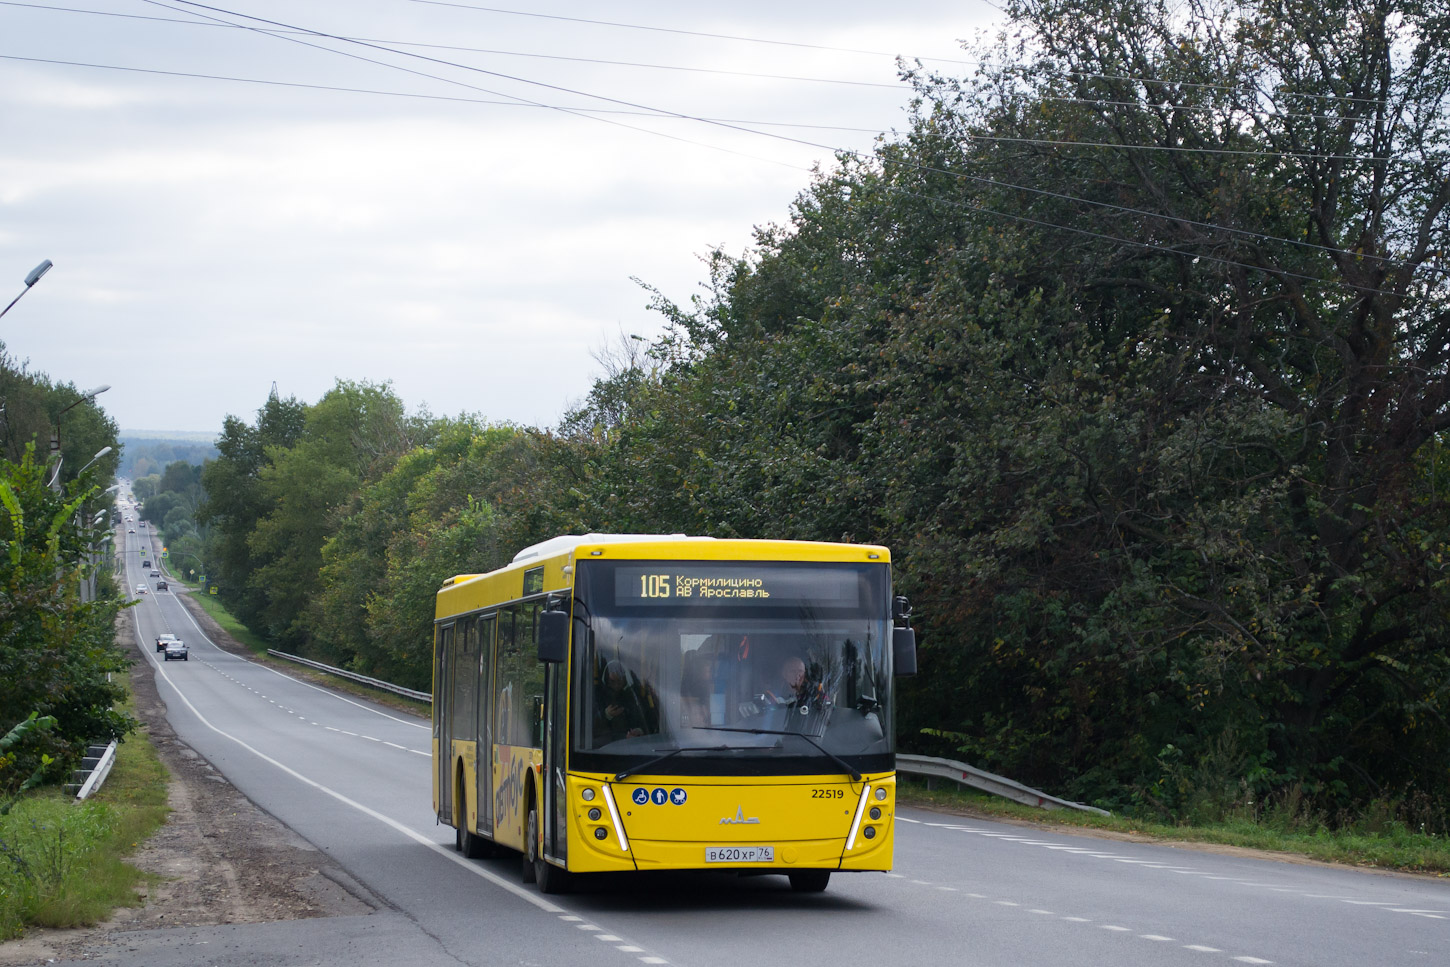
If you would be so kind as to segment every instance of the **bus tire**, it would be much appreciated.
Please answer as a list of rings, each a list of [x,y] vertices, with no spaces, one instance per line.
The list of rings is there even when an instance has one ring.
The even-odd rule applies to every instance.
[[[789,873],[788,877],[792,890],[796,892],[809,893],[823,892],[827,887],[831,874],[831,870],[803,870]]]
[[[541,837],[537,806],[531,801],[528,814],[526,832],[526,852],[524,858],[524,882],[535,882],[543,894],[559,894],[567,892],[572,884],[572,878],[567,870],[549,864],[544,858],[540,849]]]
[[[470,859],[488,858],[494,855],[492,840],[473,833],[467,827],[467,793],[463,790],[462,775],[460,774],[456,799],[459,819],[456,829],[455,849]]]

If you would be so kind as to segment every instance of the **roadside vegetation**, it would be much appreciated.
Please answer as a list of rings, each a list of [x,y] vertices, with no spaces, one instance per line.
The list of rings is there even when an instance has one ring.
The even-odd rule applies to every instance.
[[[1145,839],[1219,845],[1302,856],[1317,861],[1450,877],[1450,838],[1406,825],[1400,804],[1385,804],[1360,816],[1332,817],[1312,811],[1302,799],[1291,795],[1263,804],[1246,803],[1215,818],[1204,816],[1193,822],[1173,823],[1063,809],[1047,810],[1019,804],[938,779],[929,784],[920,777],[898,776],[898,802],[995,820],[1024,822],[1039,827],[1058,828],[1067,833],[1085,829]]]
[[[116,908],[140,905],[139,888],[150,878],[125,861],[165,822],[168,776],[149,741],[134,737],[118,746],[115,766],[100,790],[82,803],[53,785],[22,794],[0,818],[0,940],[12,939],[32,927],[67,928],[94,924],[109,917]]]

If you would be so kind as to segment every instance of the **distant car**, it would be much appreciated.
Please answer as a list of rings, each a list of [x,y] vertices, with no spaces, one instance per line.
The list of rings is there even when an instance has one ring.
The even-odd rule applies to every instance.
[[[136,530],[133,528],[129,528],[128,531],[129,534],[135,534]]]
[[[148,588],[146,584],[138,584],[136,587],[136,594],[144,594],[148,593]]]
[[[161,580],[156,582],[156,589],[160,591],[169,590],[168,582]]]
[[[156,636],[155,640],[156,644],[156,651],[160,652],[164,651],[168,643],[175,642],[180,640],[174,635],[169,633]]]
[[[168,661],[176,659],[187,661],[189,653],[187,647],[184,642],[178,639],[174,639],[166,643],[164,655],[164,660]]]
[[[153,578],[158,578],[161,576],[159,570],[154,569],[150,571],[149,576]]]
[[[141,566],[149,569],[151,566],[151,561],[142,559]]]

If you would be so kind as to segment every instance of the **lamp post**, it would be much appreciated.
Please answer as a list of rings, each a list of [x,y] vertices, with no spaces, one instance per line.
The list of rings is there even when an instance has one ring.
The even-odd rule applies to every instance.
[[[0,317],[4,316],[34,284],[49,271],[53,264],[50,259],[46,259],[32,270],[24,279],[25,288],[6,306],[4,310],[0,310]]]
[[[109,384],[104,384],[84,392],[79,399],[60,410],[56,417],[54,430],[51,439],[49,459],[54,459],[56,463],[50,485],[58,490],[60,466],[63,461],[60,452],[60,429],[61,419],[66,412],[83,403],[93,402],[95,397],[107,391],[111,388]],[[105,451],[101,451],[91,462],[103,455]]]
[[[79,477],[91,466],[98,460],[113,450],[112,446],[106,446],[96,453],[92,459],[78,471],[76,476]]]

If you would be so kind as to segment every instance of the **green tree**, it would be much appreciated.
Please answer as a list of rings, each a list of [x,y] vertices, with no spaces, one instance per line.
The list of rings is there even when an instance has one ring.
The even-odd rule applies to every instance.
[[[0,503],[6,511],[0,518],[0,720],[8,727],[34,714],[55,719],[53,728],[29,730],[5,751],[11,767],[0,775],[0,791],[12,791],[50,757],[54,774],[62,774],[80,758],[89,743],[123,737],[135,726],[131,718],[113,708],[125,691],[107,676],[125,669],[127,661],[114,641],[114,622],[121,605],[115,596],[82,602],[80,587],[91,566],[88,551],[105,537],[106,526],[91,527],[84,521],[88,501],[99,495],[100,486],[88,483],[90,475],[59,490],[48,485],[46,464],[36,462],[33,446],[23,453],[19,462],[0,460]]]
[[[260,631],[291,647],[299,647],[309,639],[309,624],[318,617],[312,605],[319,593],[323,546],[351,510],[363,485],[387,472],[401,455],[432,438],[434,422],[426,416],[408,417],[402,403],[386,385],[341,381],[306,412],[302,432],[292,446],[267,448],[268,463],[258,470],[259,495],[267,510],[257,520],[246,541],[253,557],[261,562],[247,577],[249,587],[261,593]]]
[[[271,465],[272,453],[284,452],[302,436],[306,407],[293,396],[284,400],[273,392],[259,410],[252,426],[228,416],[217,444],[220,456],[204,465],[201,478],[205,496],[196,513],[197,522],[213,526],[207,547],[205,569],[211,583],[220,585],[220,596],[241,621],[260,630],[261,616],[266,603],[265,591],[251,584],[251,575],[269,559],[253,550],[249,541],[257,523],[271,509],[259,478],[263,469]]]

